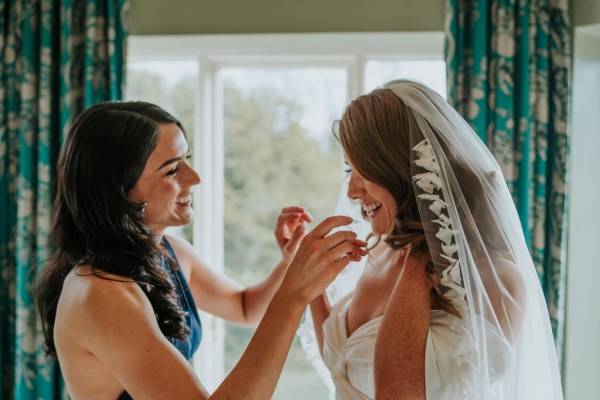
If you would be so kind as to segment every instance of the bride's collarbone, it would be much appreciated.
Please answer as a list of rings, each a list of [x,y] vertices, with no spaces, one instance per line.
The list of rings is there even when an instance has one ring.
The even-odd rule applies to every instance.
[[[349,335],[366,323],[383,315],[396,282],[400,273],[400,269],[386,268],[376,269],[378,268],[367,267],[360,279],[356,288],[352,295],[352,300],[348,309],[347,322]]]
[[[361,276],[353,293],[350,305],[347,314],[347,328],[349,335],[370,321],[383,316],[389,302],[390,297],[400,275],[406,252],[394,250],[386,246],[381,247],[378,245],[371,253]],[[434,304],[432,310],[437,308]]]

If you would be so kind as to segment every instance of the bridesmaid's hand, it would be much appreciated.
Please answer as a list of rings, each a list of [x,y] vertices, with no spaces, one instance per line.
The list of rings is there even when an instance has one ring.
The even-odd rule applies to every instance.
[[[298,296],[301,301],[308,303],[324,291],[342,269],[348,265],[350,261],[357,261],[367,254],[365,248],[367,243],[357,239],[355,232],[345,231],[339,231],[328,236],[331,230],[338,227],[350,224],[353,219],[343,216],[334,216],[326,219],[305,236],[299,248],[288,269],[280,288],[284,292],[294,296]],[[304,230],[304,226],[300,225],[297,229]]]
[[[274,233],[277,242],[282,254],[282,261],[288,266],[295,255],[301,241],[305,235],[306,224],[313,222],[311,215],[302,207],[292,206],[284,208],[278,218]],[[298,229],[302,227],[305,229]]]

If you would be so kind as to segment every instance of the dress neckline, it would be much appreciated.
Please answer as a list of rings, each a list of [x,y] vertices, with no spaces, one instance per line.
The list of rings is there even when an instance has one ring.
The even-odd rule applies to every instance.
[[[349,335],[348,320],[348,313],[350,305],[352,302],[352,298],[351,294],[349,298],[344,307],[343,313],[344,325],[344,329],[347,340],[355,336],[358,332],[363,330],[367,328],[382,319],[383,315],[374,318],[367,321],[360,325]]]

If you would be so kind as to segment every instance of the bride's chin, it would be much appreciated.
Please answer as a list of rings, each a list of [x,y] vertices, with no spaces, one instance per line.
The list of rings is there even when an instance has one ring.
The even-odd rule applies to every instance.
[[[371,229],[373,233],[374,234],[380,236],[389,236],[392,232],[394,228],[394,223],[392,223],[384,227],[383,228],[381,224],[379,224],[375,221],[371,220]]]

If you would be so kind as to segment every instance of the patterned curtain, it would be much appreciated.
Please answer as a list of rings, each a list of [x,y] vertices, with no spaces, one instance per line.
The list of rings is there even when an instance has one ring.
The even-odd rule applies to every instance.
[[[17,399],[21,400],[67,398],[56,362],[46,359],[42,347],[41,331],[30,291],[32,279],[49,255],[47,247],[56,158],[68,126],[83,109],[99,101],[121,99],[126,33],[123,22],[127,7],[126,0],[95,1],[91,0],[3,0],[0,6],[0,255],[0,357],[2,364],[2,386],[0,400]]]
[[[568,149],[568,128],[571,82],[571,34],[568,0],[447,0],[445,13],[446,53],[449,100],[473,127],[494,154],[502,169],[514,199],[528,244],[546,297],[559,358],[562,354],[564,327],[566,272],[566,218],[567,214],[566,181]]]

